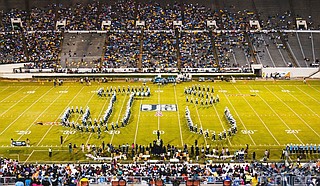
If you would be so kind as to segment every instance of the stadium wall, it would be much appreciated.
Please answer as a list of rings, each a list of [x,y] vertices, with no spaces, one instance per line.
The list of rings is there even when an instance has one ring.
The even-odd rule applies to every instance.
[[[290,73],[290,78],[299,78],[308,77],[312,74],[319,70],[318,68],[262,68],[262,74],[268,75],[269,78],[270,76],[270,74],[277,74],[275,73],[285,74]],[[312,76],[312,78],[320,78],[320,74],[318,73],[314,75],[319,75],[316,77],[317,76]]]
[[[70,77],[93,76],[101,77],[106,76],[119,76],[120,73],[124,77],[130,77],[155,76],[160,73],[143,73],[127,72],[123,73],[119,72],[113,73],[112,72],[106,73],[86,73],[86,71],[82,71],[84,72],[79,74],[57,73],[52,73],[54,69],[46,69],[39,73],[39,70],[35,69],[31,69],[35,72],[23,73],[14,73],[15,69],[23,68],[25,63],[21,63],[17,64],[10,64],[0,65],[0,77],[3,78],[21,79],[37,77],[48,77],[46,78],[55,77]],[[320,68],[262,68],[262,76],[268,75],[269,78],[271,74],[279,73],[282,74],[286,74],[290,73],[290,78],[300,78],[312,76],[311,78],[320,78],[320,72],[316,73]],[[212,76],[219,76],[223,75],[228,76],[255,76],[251,73],[207,73],[189,73],[193,76],[199,77],[201,76],[205,77]],[[178,73],[161,73],[162,75],[167,76],[176,76]]]

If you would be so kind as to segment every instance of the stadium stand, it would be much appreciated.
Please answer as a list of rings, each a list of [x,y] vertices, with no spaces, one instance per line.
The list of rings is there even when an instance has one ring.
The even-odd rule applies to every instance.
[[[138,163],[122,164],[114,160],[109,164],[88,164],[84,165],[78,164],[22,164],[15,160],[5,158],[1,158],[1,175],[0,182],[3,184],[13,184],[16,182],[40,184],[45,185],[47,181],[51,185],[63,185],[77,184],[81,179],[86,178],[92,184],[117,184],[121,185],[120,182],[125,182],[122,184],[152,184],[156,185],[171,184],[182,184],[191,185],[210,184],[216,184],[220,185],[228,183],[234,185],[254,184],[258,183],[262,185],[281,185],[286,184],[311,185],[316,185],[320,183],[320,178],[316,176],[319,172],[319,162],[313,162],[302,164],[293,164],[287,165],[284,163],[272,163],[268,164],[255,162],[238,164],[219,164],[209,163],[202,165],[193,163],[189,164],[183,163]]]
[[[195,3],[167,3],[130,1],[88,2],[48,4],[42,7],[31,7],[33,3],[3,8],[1,15],[1,63],[13,63],[28,62],[35,63],[31,68],[75,68],[80,67],[109,69],[114,68],[129,68],[148,69],[143,72],[155,71],[156,68],[161,69],[184,68],[188,69],[197,68],[216,68],[219,72],[224,72],[223,68],[238,68],[238,72],[249,72],[251,64],[261,64],[266,67],[319,67],[318,47],[319,33],[315,32],[319,27],[317,10],[315,8],[320,6],[316,1],[301,2],[288,0],[280,1],[273,0],[268,2],[257,0],[246,3],[241,3],[236,0],[223,1],[219,0],[206,5]],[[252,33],[248,32],[251,27],[248,22],[252,20],[258,20],[263,32]],[[306,20],[309,31],[303,32],[296,32],[296,20]],[[207,27],[207,21],[216,21],[217,27]],[[136,21],[144,21],[146,26],[140,27],[136,26]],[[177,27],[173,25],[173,21],[182,21],[182,25]],[[65,25],[57,26],[57,21],[65,21]],[[16,18],[18,22],[11,21]],[[98,34],[97,31],[105,31]]]
[[[63,43],[61,55],[61,65],[65,67],[72,68],[95,67],[101,65],[101,57],[103,52],[104,42],[106,36],[105,34],[91,33],[65,33]]]
[[[92,68],[115,69],[126,68],[135,69],[140,68],[147,72],[155,72],[159,69],[183,68],[187,69],[200,68],[213,68],[218,72],[224,72],[224,69],[233,68],[238,72],[249,72],[251,64],[261,64],[266,67],[319,67],[320,45],[320,2],[316,0],[303,1],[299,0],[254,0],[250,1],[228,0],[203,1],[203,5],[195,3],[175,3],[127,1],[80,1],[74,4],[56,0],[57,4],[43,3],[47,6],[32,7],[41,1],[19,3],[15,0],[0,2],[0,64],[29,62],[24,67],[30,69],[63,68]],[[46,181],[64,184],[74,184],[84,177],[88,178],[91,183],[100,184],[124,185],[132,183],[158,185],[182,183],[188,185],[211,184],[223,184],[224,181],[242,184],[258,179],[260,183],[279,184],[319,184],[320,165],[319,161],[302,164],[284,161],[280,163],[263,163],[257,162],[247,163],[215,164],[207,160],[204,165],[186,162],[180,150],[168,144],[166,158],[174,160],[178,159],[177,163],[165,161],[144,161],[125,164],[117,162],[116,158],[107,158],[111,163],[77,165],[73,164],[57,165],[26,164],[7,158],[0,158],[0,184],[13,184],[19,181],[26,183],[42,183]],[[209,151],[204,154],[208,157],[218,159],[223,156],[222,150],[212,148],[208,150],[204,147],[199,147],[198,151]],[[250,32],[249,20],[258,20],[262,31]],[[130,154],[123,146],[115,147],[110,146],[110,152],[117,154]],[[151,157],[143,151],[152,151],[150,146],[134,157],[141,160]],[[296,20],[306,20],[308,29],[304,30],[297,29]],[[217,22],[217,27],[208,27],[206,23],[209,19]],[[239,160],[239,151],[225,158]],[[145,27],[136,27],[136,21],[145,21]],[[56,21],[66,21],[65,26],[56,27]],[[98,147],[94,155],[87,155],[95,158],[101,155]],[[174,27],[173,21],[182,21],[182,26]],[[110,25],[102,26],[102,21],[111,21]],[[11,19],[22,20],[13,24]]]
[[[136,68],[139,60],[140,46],[140,42],[139,33],[131,32],[109,32],[106,34],[108,34],[106,42],[106,46],[105,50],[103,67],[106,68]]]

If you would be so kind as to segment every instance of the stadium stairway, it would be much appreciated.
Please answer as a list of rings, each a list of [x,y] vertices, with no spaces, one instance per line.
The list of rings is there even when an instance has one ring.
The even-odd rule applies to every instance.
[[[298,67],[298,63],[295,59],[291,50],[289,50],[288,44],[283,35],[280,31],[278,31],[279,37],[280,35],[280,40],[281,40],[284,46],[285,51],[286,51],[291,62],[294,67]]]
[[[106,34],[92,33],[64,33],[64,39],[62,47],[61,57],[60,58],[62,67],[84,67],[88,68],[93,67],[101,62],[101,54],[103,51],[104,44],[106,39]]]

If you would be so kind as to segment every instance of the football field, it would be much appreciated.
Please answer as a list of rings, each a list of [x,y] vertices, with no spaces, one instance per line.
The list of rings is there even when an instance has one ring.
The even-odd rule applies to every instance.
[[[265,150],[269,149],[271,153],[270,160],[279,160],[282,149],[288,144],[320,144],[320,81],[308,81],[306,85],[301,81],[248,81],[244,80],[233,83],[229,82],[186,82],[175,85],[171,84],[160,86],[147,81],[147,85],[151,91],[151,97],[135,97],[132,105],[131,114],[128,125],[114,130],[102,131],[100,140],[97,133],[89,132],[81,132],[70,127],[63,127],[60,123],[62,115],[68,107],[89,107],[92,121],[100,119],[108,107],[111,97],[98,97],[97,92],[100,88],[125,87],[143,87],[142,82],[110,82],[106,83],[92,82],[90,86],[76,82],[66,82],[61,86],[54,87],[52,82],[0,82],[0,156],[18,159],[22,162],[41,162],[88,161],[80,149],[70,154],[68,150],[68,143],[79,145],[93,144],[100,146],[102,141],[116,145],[131,144],[147,145],[157,138],[158,129],[165,145],[170,144],[182,148],[185,143],[190,147],[197,140],[200,147],[207,145],[220,148],[227,146],[232,153],[249,145],[249,155],[255,150],[258,159],[262,157]],[[220,101],[211,105],[204,105],[187,102],[184,89],[193,86],[210,87],[210,95],[218,96]],[[129,95],[125,93],[117,93],[113,111],[107,124],[119,122],[124,116]],[[237,124],[238,133],[222,140],[212,140],[211,136],[214,130],[216,134],[227,129],[231,127],[224,115],[224,109],[228,107]],[[188,105],[193,123],[209,132],[210,137],[206,138],[201,134],[190,132],[185,116],[185,109]],[[12,147],[10,139],[21,141],[30,140],[30,147]],[[82,114],[73,113],[70,120],[76,122],[81,123]],[[318,159],[320,154],[307,155],[307,159]],[[53,148],[53,158],[48,158],[48,147]],[[60,145],[60,136],[63,136],[63,145]],[[198,96],[188,95],[188,99]],[[214,93],[211,92],[211,87],[214,87]]]

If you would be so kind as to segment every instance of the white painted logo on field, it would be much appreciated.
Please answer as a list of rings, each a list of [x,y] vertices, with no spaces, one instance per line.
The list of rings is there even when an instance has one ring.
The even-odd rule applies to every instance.
[[[142,104],[140,108],[142,112],[143,111],[177,111],[177,105],[175,104],[159,104],[161,105],[157,104]]]
[[[36,92],[34,91],[27,91],[27,94],[34,94]]]
[[[59,91],[60,94],[64,94],[68,93],[68,91]]]
[[[159,132],[161,135],[165,133],[163,130],[159,130]],[[153,134],[157,134],[157,130],[153,130]]]
[[[76,133],[76,131],[69,130],[65,130],[61,132],[65,135],[72,135]]]
[[[299,130],[293,130],[289,129],[284,131],[288,134],[297,134],[302,130],[298,129]]]
[[[26,135],[31,134],[31,131],[27,130],[26,131],[20,130],[22,131],[16,131],[17,134],[22,135]]]
[[[156,117],[160,117],[163,116],[162,112],[161,111],[157,111],[155,115]]]
[[[256,130],[241,130],[241,133],[244,134],[253,134],[258,131]]]

